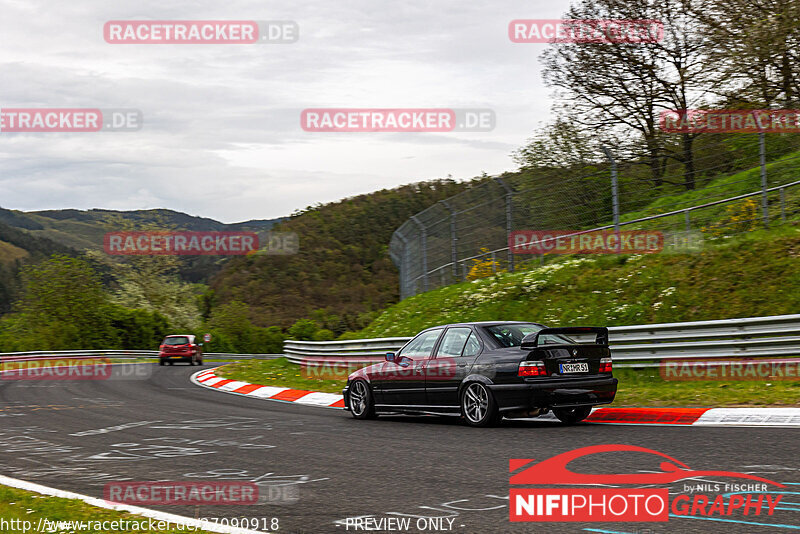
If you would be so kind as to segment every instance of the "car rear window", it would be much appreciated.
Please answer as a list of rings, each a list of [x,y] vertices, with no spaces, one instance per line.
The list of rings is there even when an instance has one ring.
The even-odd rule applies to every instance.
[[[185,336],[175,336],[173,337],[169,337],[165,338],[163,344],[171,346],[189,344],[189,338]]]
[[[508,324],[485,327],[485,330],[499,343],[501,347],[516,347],[520,346],[524,337],[529,334],[537,332],[543,329],[543,326],[535,324]],[[540,336],[539,344],[575,344],[575,340],[563,335],[551,335]]]
[[[540,331],[544,327],[534,324],[505,324],[485,327],[485,329],[490,335],[494,339],[499,343],[501,347],[517,347],[521,345],[523,339],[526,335]]]

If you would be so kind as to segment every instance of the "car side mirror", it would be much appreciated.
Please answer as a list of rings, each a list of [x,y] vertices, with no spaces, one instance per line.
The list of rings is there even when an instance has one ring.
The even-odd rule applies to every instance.
[[[394,362],[395,360],[396,354],[393,352],[387,352],[385,355],[385,361],[390,362]]]

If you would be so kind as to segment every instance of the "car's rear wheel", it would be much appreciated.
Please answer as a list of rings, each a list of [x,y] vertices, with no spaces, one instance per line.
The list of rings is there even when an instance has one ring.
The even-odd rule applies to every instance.
[[[362,380],[356,380],[351,384],[349,394],[349,403],[352,416],[357,419],[370,419],[376,417],[374,398],[367,383]]]
[[[461,403],[462,414],[469,425],[479,427],[489,426],[497,423],[501,418],[495,401],[489,389],[483,384],[479,382],[474,382],[467,385],[462,394]]]
[[[159,360],[159,365],[162,366],[166,365],[165,364],[165,361],[162,359]]]
[[[562,408],[554,408],[553,411],[554,415],[561,421],[566,424],[575,424],[585,419],[591,412],[591,406],[576,406],[578,407]]]

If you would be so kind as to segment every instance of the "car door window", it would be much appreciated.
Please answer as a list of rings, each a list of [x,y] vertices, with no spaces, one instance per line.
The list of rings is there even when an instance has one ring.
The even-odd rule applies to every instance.
[[[471,333],[471,329],[459,327],[457,328],[449,328],[443,338],[437,353],[437,357],[457,357],[461,356],[464,347]]]
[[[421,334],[414,339],[400,352],[400,356],[421,359],[427,358],[431,356],[435,343],[442,331],[442,329],[436,329]]]
[[[465,346],[463,352],[463,356],[467,357],[471,357],[475,356],[480,353],[481,347],[480,343],[475,333],[473,332],[466,341]]]

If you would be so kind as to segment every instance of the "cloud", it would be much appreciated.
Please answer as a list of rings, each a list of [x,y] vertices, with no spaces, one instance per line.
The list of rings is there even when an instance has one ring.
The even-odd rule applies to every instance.
[[[463,3],[452,0],[400,2],[377,5],[367,0],[275,2],[237,1],[164,2],[146,1],[115,3],[88,0],[62,8],[44,0],[0,1],[0,67],[5,75],[0,91],[0,107],[60,107],[135,108],[143,111],[144,127],[137,132],[19,134],[0,132],[0,206],[25,210],[75,208],[139,209],[165,207],[228,222],[284,216],[304,207],[386,187],[449,175],[459,179],[514,169],[510,154],[549,113],[549,90],[541,83],[537,56],[543,45],[521,45],[508,42],[507,23],[514,18],[557,18],[567,6],[566,1],[546,6],[524,5],[512,0]],[[498,125],[492,132],[406,133],[310,133],[300,129],[299,112],[308,107],[415,107],[492,108]],[[109,45],[101,37],[106,20],[210,20],[214,19],[295,20],[300,26],[300,40],[292,45]]]

